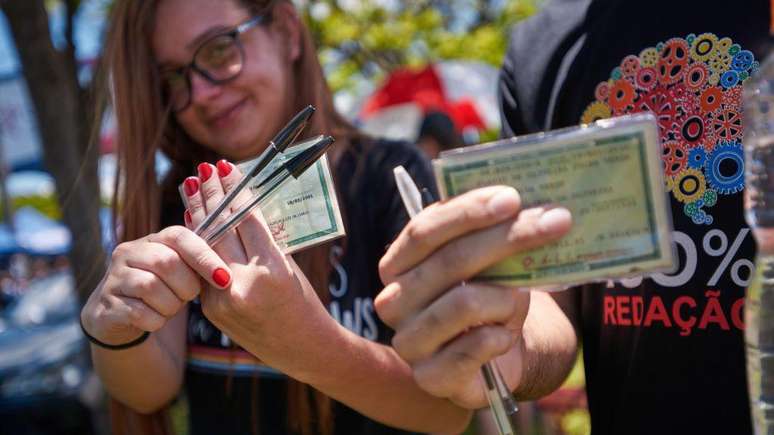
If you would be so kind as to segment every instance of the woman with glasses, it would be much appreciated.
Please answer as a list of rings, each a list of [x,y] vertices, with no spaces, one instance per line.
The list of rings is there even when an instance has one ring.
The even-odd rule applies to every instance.
[[[166,430],[164,409],[184,391],[189,405],[190,434],[386,434],[404,431],[449,432],[463,429],[471,415],[448,401],[430,396],[415,384],[410,369],[387,345],[392,333],[374,316],[373,299],[381,287],[377,269],[378,259],[407,220],[392,178],[392,168],[402,163],[422,186],[433,183],[425,161],[408,145],[366,139],[336,113],[310,36],[290,1],[232,0],[116,0],[104,56],[112,107],[116,115],[120,170],[117,215],[122,243],[115,249],[108,272],[82,311],[82,326],[91,339],[94,366],[113,399],[112,416],[116,433],[157,433]],[[347,238],[307,250],[292,257],[280,253],[259,213],[254,214],[212,249],[182,223],[191,228],[240,176],[233,162],[256,157],[291,116],[310,103],[318,110],[304,134],[331,134],[338,140],[330,155],[347,228]],[[152,161],[158,149],[172,160],[172,168],[159,183]],[[176,187],[183,182],[189,202],[201,205],[195,210],[184,210]]]

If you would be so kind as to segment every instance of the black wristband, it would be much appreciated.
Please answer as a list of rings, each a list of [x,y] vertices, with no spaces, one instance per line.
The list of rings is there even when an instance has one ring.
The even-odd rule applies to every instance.
[[[79,318],[80,327],[83,333],[90,342],[100,347],[111,350],[121,350],[133,347],[138,345],[144,342],[149,336],[150,332],[146,331],[139,337],[127,343],[114,345],[102,342],[91,335],[87,332],[82,322],[82,319]]]

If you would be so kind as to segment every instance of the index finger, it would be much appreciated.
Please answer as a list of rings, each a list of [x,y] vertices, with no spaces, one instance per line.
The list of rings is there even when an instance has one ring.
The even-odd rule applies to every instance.
[[[192,231],[184,227],[178,226],[172,226],[147,237],[149,241],[163,244],[173,249],[188,266],[212,285],[218,288],[226,288],[230,284],[232,273],[222,258],[201,238]]]
[[[395,277],[414,267],[435,251],[450,241],[470,232],[491,226],[514,216],[520,210],[521,204],[518,192],[510,186],[492,186],[471,191],[453,198],[445,202],[432,205],[413,218],[399,235],[382,258],[379,265],[380,276],[385,284],[393,281]]]

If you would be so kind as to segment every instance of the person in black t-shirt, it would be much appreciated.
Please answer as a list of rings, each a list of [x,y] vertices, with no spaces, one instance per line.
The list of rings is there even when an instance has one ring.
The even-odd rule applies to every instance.
[[[417,386],[407,365],[387,345],[392,333],[374,314],[373,299],[380,288],[376,262],[407,220],[392,175],[393,166],[404,165],[418,182],[433,189],[428,164],[416,150],[405,144],[376,141],[364,137],[335,112],[312,39],[290,0],[119,0],[113,3],[105,56],[104,92],[110,97],[115,114],[121,180],[117,196],[121,243],[114,251],[108,273],[82,310],[82,326],[94,340],[91,348],[95,369],[113,398],[115,433],[157,433],[165,429],[162,410],[184,389],[190,406],[189,425],[191,433],[248,434],[401,434],[404,430],[448,432],[464,428],[472,413],[444,399],[431,396]],[[331,134],[338,140],[330,154],[349,237],[286,257],[275,244],[258,210],[212,248],[190,230],[240,176],[232,162],[260,155],[272,137],[293,114],[310,103],[318,109],[304,134]],[[152,163],[156,150],[162,150],[173,163],[170,171],[159,184]],[[183,211],[176,187],[183,181],[190,208]],[[198,177],[185,177],[198,169]]]
[[[734,4],[718,1],[675,1],[553,0],[535,16],[514,28],[499,85],[504,135],[508,136],[564,127],[630,113],[650,111],[658,117],[667,194],[670,198],[679,263],[677,272],[591,285],[551,295],[532,292],[531,297],[502,291],[495,295],[455,288],[444,293],[451,283],[468,278],[509,252],[510,239],[487,236],[492,221],[501,222],[477,210],[476,191],[428,211],[414,219],[384,257],[381,272],[388,286],[377,299],[377,312],[396,329],[396,350],[414,367],[416,380],[429,392],[472,408],[486,405],[476,379],[481,363],[498,355],[507,380],[519,398],[535,398],[557,387],[571,366],[578,342],[582,340],[593,434],[743,434],[752,432],[744,366],[744,292],[754,273],[755,243],[743,218],[744,162],[742,148],[741,88],[767,53],[771,15],[770,1],[756,0]],[[433,243],[412,240],[413,226],[423,226]],[[520,303],[519,318],[502,317],[503,306]],[[513,331],[514,346],[505,344],[507,330]],[[444,272],[434,276],[433,264],[444,264]]]

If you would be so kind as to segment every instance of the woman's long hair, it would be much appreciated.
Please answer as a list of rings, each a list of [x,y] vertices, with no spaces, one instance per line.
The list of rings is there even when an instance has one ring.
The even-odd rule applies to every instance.
[[[219,157],[190,138],[174,119],[162,98],[160,78],[154,60],[151,42],[159,0],[119,0],[114,3],[98,81],[103,96],[97,110],[109,105],[115,113],[118,162],[114,215],[121,229],[117,239],[122,241],[133,240],[159,230],[162,199],[177,196],[176,186],[203,161],[213,161]],[[335,111],[331,93],[326,83],[311,35],[301,22],[301,53],[292,66],[290,87],[296,95],[287,117],[311,103],[318,109],[306,131],[309,135],[327,133],[337,138],[337,144],[331,156],[335,168],[338,157],[358,132]],[[315,389],[288,378],[288,421],[292,430],[303,435],[315,433],[330,434],[333,429],[331,400]],[[116,401],[111,402],[111,418],[115,434],[162,434],[170,432],[166,410],[153,415],[140,415]],[[329,258],[331,244],[323,244],[293,256],[325,304],[328,300]],[[276,3],[289,0],[232,0],[252,13],[270,13]],[[163,183],[157,183],[154,160],[156,150],[162,150],[171,160],[172,166]]]

